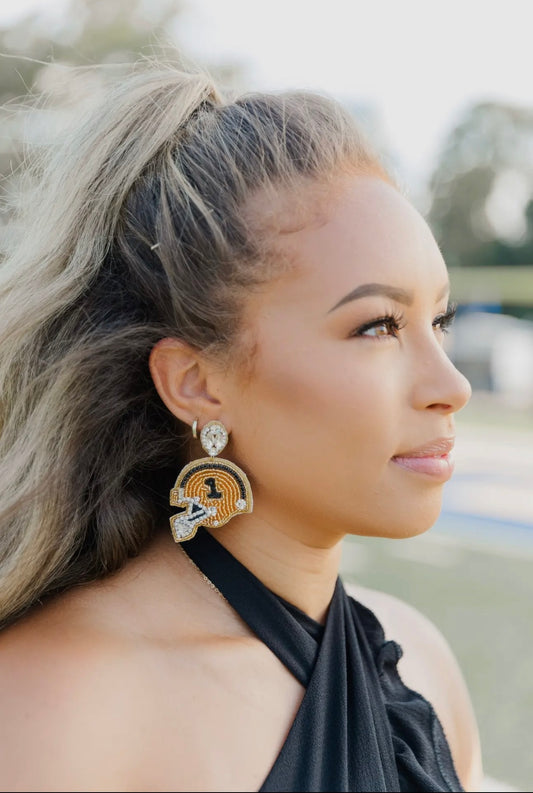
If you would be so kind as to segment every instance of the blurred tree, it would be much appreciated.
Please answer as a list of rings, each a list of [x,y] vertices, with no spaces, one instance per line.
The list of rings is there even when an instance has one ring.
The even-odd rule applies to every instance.
[[[153,35],[162,34],[166,25],[176,17],[181,7],[181,0],[170,0],[166,2],[154,2],[151,25],[142,15],[142,3],[138,0],[71,0],[59,25],[50,30],[50,20],[41,13],[33,13],[24,17],[11,28],[0,30],[0,52],[4,59],[0,76],[0,104],[16,97],[35,87],[36,77],[47,63],[59,63],[87,65],[102,62],[130,61],[149,44],[153,42]]]
[[[140,56],[152,56],[183,63],[183,50],[176,42],[180,20],[186,7],[183,0],[70,0],[60,22],[55,25],[45,13],[34,13],[26,16],[9,28],[0,29],[0,163],[0,174],[4,174],[3,189],[9,189],[9,176],[15,171],[22,156],[22,140],[43,139],[46,135],[35,111],[27,118],[22,99],[29,94],[39,94],[42,89],[52,93],[59,107],[80,94],[97,91],[96,79],[88,71],[86,88],[77,80],[75,90],[69,83],[69,73],[63,66],[89,66],[102,63],[126,63],[138,60]],[[237,64],[206,63],[206,67],[226,84],[237,86],[240,76],[240,69]]]
[[[467,266],[533,264],[533,109],[517,107],[493,102],[477,104],[467,109],[462,119],[448,137],[430,184],[431,202],[428,219],[450,266]]]

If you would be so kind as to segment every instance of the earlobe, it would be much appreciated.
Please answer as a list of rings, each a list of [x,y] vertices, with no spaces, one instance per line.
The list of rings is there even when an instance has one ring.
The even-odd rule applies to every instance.
[[[198,351],[179,339],[166,338],[161,340],[152,348],[149,359],[149,366],[152,379],[160,397],[168,409],[180,420],[190,425],[197,416],[201,416],[208,420],[218,418],[220,411],[220,401],[210,394],[208,386],[208,373],[206,365]]]

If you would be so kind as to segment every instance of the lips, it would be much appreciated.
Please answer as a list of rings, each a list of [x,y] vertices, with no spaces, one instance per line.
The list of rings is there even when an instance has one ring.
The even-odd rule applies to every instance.
[[[401,453],[392,457],[392,462],[401,467],[413,473],[423,474],[442,481],[447,481],[453,473],[454,465],[451,453],[454,445],[454,437],[441,437],[433,440],[423,445]]]
[[[397,458],[414,458],[440,456],[448,454],[451,452],[454,446],[454,437],[442,437],[433,440],[422,446],[395,455],[393,459]]]

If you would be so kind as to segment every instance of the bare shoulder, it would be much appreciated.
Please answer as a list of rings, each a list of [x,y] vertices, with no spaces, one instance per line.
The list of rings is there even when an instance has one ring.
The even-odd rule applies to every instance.
[[[3,631],[0,639],[0,790],[77,790],[76,782],[82,779],[86,790],[121,789],[127,770],[124,766],[131,757],[131,748],[119,727],[132,713],[132,692],[139,683],[132,673],[134,666],[127,662],[127,647],[123,641],[114,640],[112,635],[88,625],[83,614],[58,614],[53,608],[42,615],[34,615]],[[104,780],[115,787],[102,787]]]
[[[390,594],[346,583],[347,592],[374,613],[382,625],[387,639],[393,639],[401,645],[404,652],[398,666],[402,679],[406,685],[421,694],[432,703],[444,728],[452,753],[457,772],[465,789],[471,791],[480,789],[482,777],[481,753],[478,730],[471,702],[464,679],[456,659],[447,641],[432,621],[412,606]]]
[[[175,681],[186,679],[182,671],[194,666],[194,642],[190,641],[178,609],[170,611],[164,596],[170,586],[159,566],[151,565],[149,554],[132,562],[114,577],[73,589],[30,613],[0,634],[0,790],[113,790],[138,789],[144,773],[140,758],[147,757],[149,725],[158,724],[157,715],[170,657]],[[171,582],[175,590],[181,591],[180,579],[172,575]]]
[[[69,591],[0,632],[0,791],[256,790],[279,749],[281,707],[289,726],[301,697],[299,683],[253,634],[223,599],[209,587],[191,564],[176,554],[167,557],[159,547],[133,561],[113,577]],[[205,746],[217,747],[211,763],[205,764]],[[283,721],[281,731],[285,735],[288,728]]]

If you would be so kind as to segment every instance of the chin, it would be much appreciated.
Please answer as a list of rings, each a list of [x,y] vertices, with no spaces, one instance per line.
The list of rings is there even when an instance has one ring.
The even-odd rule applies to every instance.
[[[374,523],[363,528],[359,526],[348,533],[356,535],[369,536],[396,539],[405,539],[417,536],[429,530],[436,522],[440,514],[442,506],[442,491],[438,496],[417,500],[416,506],[409,504],[404,506],[398,505],[397,510],[387,510],[387,515],[382,510]]]
[[[423,525],[418,525],[402,526],[398,527],[396,531],[392,531],[386,535],[383,535],[393,539],[405,539],[414,537],[422,534],[429,530],[433,526],[436,521],[436,517],[432,522],[427,522]]]

